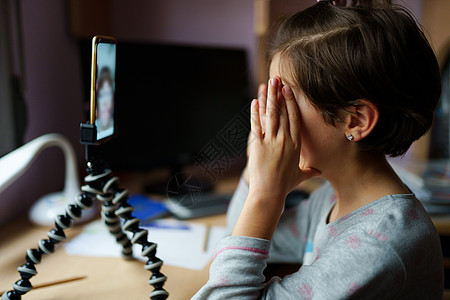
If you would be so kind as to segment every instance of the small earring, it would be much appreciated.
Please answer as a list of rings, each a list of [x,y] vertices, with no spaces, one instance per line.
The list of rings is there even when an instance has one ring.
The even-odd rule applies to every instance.
[[[354,138],[352,134],[349,134],[346,136],[349,141],[352,141]]]

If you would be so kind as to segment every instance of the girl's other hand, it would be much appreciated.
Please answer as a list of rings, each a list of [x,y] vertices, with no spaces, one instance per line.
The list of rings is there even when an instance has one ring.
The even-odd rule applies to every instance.
[[[258,100],[253,100],[251,107],[251,130],[249,146],[248,174],[250,193],[255,192],[259,194],[259,198],[264,195],[271,199],[279,199],[283,201],[288,193],[301,182],[313,176],[319,175],[321,173],[313,168],[299,169],[299,163],[301,146],[300,129],[300,112],[293,93],[289,86],[282,87],[281,79],[276,77],[271,79],[266,87],[267,97],[259,95]]]
[[[259,105],[259,114],[262,126],[263,133],[265,130],[266,108],[267,96],[267,85],[265,84],[260,84],[258,88],[257,98]],[[250,143],[252,142],[253,138],[253,136],[251,130],[248,137],[247,148],[247,163],[244,169],[243,173],[243,177],[248,186],[249,183],[248,170],[248,159],[250,155]]]

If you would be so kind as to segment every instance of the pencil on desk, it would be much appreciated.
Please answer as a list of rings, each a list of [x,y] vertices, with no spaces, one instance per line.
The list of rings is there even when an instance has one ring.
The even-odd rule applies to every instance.
[[[206,252],[207,250],[209,239],[211,229],[211,225],[210,224],[206,224],[205,236],[204,238],[203,251]]]
[[[74,277],[62,280],[55,281],[51,282],[44,283],[39,285],[33,286],[33,290],[36,289],[57,285],[74,281],[81,280],[87,278],[87,276],[77,276],[79,277]],[[8,291],[0,291],[0,296],[1,296]]]

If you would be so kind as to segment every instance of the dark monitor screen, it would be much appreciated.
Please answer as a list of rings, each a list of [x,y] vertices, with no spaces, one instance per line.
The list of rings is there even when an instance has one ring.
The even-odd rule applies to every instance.
[[[231,157],[245,157],[246,138],[249,130],[248,112],[250,100],[248,64],[245,50],[241,49],[146,43],[123,42],[119,40],[117,46],[117,65],[116,82],[118,138],[101,146],[102,154],[113,169],[142,170],[169,165],[193,163],[203,157],[204,162],[213,162],[203,155],[212,154],[213,148]],[[89,99],[90,62],[91,46],[88,41],[81,43],[81,48],[86,95],[85,100]]]

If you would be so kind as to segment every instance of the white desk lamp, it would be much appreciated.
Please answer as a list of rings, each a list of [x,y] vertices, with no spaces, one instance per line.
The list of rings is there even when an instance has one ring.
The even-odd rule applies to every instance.
[[[36,157],[45,149],[54,146],[58,147],[64,152],[65,162],[65,182],[63,191],[46,195],[37,200],[30,210],[29,215],[32,221],[40,225],[52,225],[55,218],[58,214],[63,214],[68,203],[73,203],[75,198],[80,194],[80,188],[77,171],[75,154],[72,147],[65,137],[59,134],[46,134],[31,141],[8,154],[0,158],[0,193],[2,192],[27,170]],[[80,221],[81,222],[91,218],[95,215],[96,211],[95,207],[85,211]]]

